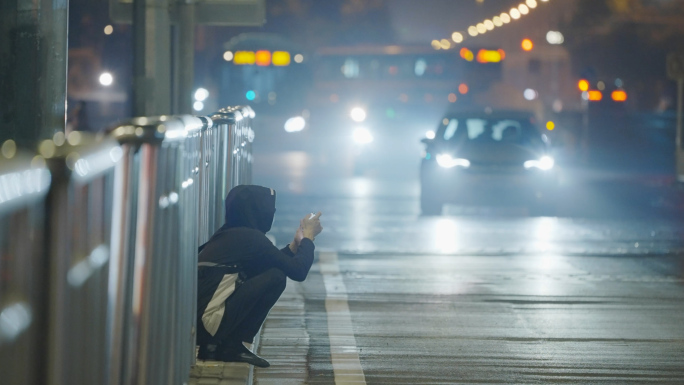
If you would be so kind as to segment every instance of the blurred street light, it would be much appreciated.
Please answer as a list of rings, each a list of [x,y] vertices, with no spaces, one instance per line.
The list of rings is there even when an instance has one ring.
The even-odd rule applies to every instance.
[[[229,61],[233,60],[234,54],[230,51],[226,51],[225,53],[224,51],[223,57],[225,61]]]
[[[587,80],[583,79],[581,79],[578,83],[578,89],[583,92],[585,92],[589,90],[589,83]]]
[[[525,51],[531,51],[533,48],[533,42],[529,39],[524,39],[521,44],[522,49]]]
[[[106,25],[104,29],[104,33],[107,35],[111,35],[113,32],[113,26],[111,25]]]
[[[530,101],[536,99],[538,95],[538,94],[535,90],[528,88],[527,90],[526,88],[523,94],[525,99]]]
[[[113,82],[113,78],[112,74],[108,72],[105,72],[100,75],[99,80],[100,84],[104,86],[110,86]]]
[[[564,37],[562,33],[557,31],[548,31],[546,35],[547,42],[550,44],[555,45],[559,45],[563,43],[564,41]]]

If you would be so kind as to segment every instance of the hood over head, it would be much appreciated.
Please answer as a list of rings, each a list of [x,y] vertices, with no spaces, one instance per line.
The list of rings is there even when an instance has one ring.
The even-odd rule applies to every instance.
[[[225,228],[240,227],[246,227],[255,229],[260,231],[266,233],[270,230],[273,222],[275,211],[275,203],[276,195],[274,190],[266,187],[254,185],[239,185],[230,190],[225,200]]]

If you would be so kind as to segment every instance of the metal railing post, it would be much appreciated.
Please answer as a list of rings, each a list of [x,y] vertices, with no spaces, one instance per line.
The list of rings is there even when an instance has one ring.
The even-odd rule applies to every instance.
[[[43,161],[36,162],[32,154],[17,151],[13,141],[7,141],[2,146],[3,150],[0,156],[0,369],[3,384],[14,385],[41,385],[45,383],[44,374],[46,342],[47,297],[48,283],[46,278],[44,234],[45,224],[45,202],[50,183],[50,174]]]
[[[121,156],[121,150],[115,141],[98,139],[87,133],[71,132],[65,141],[46,140],[40,143],[39,151],[53,175],[47,202],[47,217],[46,244],[49,293],[48,301],[47,370],[46,384],[78,384],[107,383],[108,342],[107,335],[108,299],[108,286],[112,205],[112,186],[115,166]]]

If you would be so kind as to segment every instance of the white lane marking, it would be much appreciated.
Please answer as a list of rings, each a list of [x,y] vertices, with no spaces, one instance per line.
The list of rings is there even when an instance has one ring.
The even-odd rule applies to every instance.
[[[348,301],[347,290],[339,271],[337,252],[319,252],[319,259],[320,270],[323,277],[326,293],[325,304],[328,322],[328,331],[335,384],[366,384],[365,377],[361,366],[353,330]]]

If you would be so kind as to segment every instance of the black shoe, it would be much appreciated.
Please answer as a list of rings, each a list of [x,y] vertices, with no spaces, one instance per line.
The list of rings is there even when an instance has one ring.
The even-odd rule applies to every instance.
[[[245,347],[240,343],[239,345],[234,347],[230,349],[224,349],[218,357],[219,360],[225,362],[241,362],[250,364],[259,367],[265,368],[270,366],[270,363],[264,359],[251,352]]]

